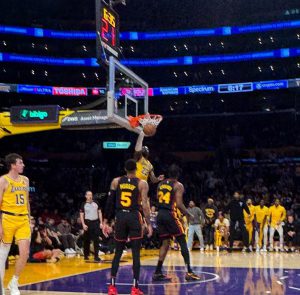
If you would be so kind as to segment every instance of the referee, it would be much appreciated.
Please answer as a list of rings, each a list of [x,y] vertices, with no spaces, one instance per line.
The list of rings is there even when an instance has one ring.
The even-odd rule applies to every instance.
[[[80,211],[80,218],[81,222],[84,232],[83,238],[84,252],[84,259],[89,261],[90,247],[90,243],[92,239],[94,246],[94,261],[97,262],[101,261],[98,255],[99,249],[99,244],[100,228],[102,228],[102,213],[98,203],[93,200],[93,193],[90,191],[86,191],[85,195],[86,199],[85,203],[82,204]]]

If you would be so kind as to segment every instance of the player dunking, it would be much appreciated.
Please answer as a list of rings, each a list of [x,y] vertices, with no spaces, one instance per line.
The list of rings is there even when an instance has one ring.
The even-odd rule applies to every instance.
[[[20,293],[18,286],[18,279],[27,262],[29,252],[31,232],[30,229],[30,219],[29,221],[30,210],[28,197],[29,193],[29,179],[22,175],[25,166],[21,156],[17,154],[9,154],[4,158],[9,171],[8,174],[4,175],[0,178],[0,212],[1,216],[0,229],[0,237],[1,241],[0,250],[0,267],[2,286],[5,272],[5,263],[14,237],[19,249],[19,257],[16,263],[15,269],[15,273],[8,285],[11,295],[19,295]],[[2,288],[2,292],[4,295],[4,288]]]
[[[155,176],[153,166],[149,160],[148,161],[149,155],[149,149],[147,146],[143,146],[143,140],[145,135],[143,131],[139,134],[139,135],[136,143],[134,157],[137,162],[137,166],[136,177],[143,180],[147,181],[150,176],[150,180],[154,183],[156,183],[163,180],[164,179],[164,175],[160,175],[157,177]]]
[[[179,167],[175,165],[171,165],[168,170],[169,179],[164,180],[160,182],[157,189],[158,203],[158,210],[157,223],[159,236],[162,241],[159,253],[159,258],[155,272],[153,275],[153,281],[168,281],[171,279],[162,273],[162,266],[168,251],[170,242],[170,238],[174,236],[180,246],[182,255],[187,269],[187,272],[185,278],[188,281],[201,280],[198,276],[194,274],[190,265],[190,258],[183,227],[177,216],[177,208],[185,215],[193,217],[187,210],[183,203],[183,199],[184,187],[182,183],[178,182],[180,171]]]
[[[126,176],[116,178],[112,181],[104,215],[104,220],[103,233],[107,236],[108,222],[113,216],[114,211],[116,211],[115,236],[116,246],[115,255],[112,262],[111,275],[111,281],[108,290],[108,295],[116,295],[117,291],[115,281],[118,270],[121,257],[128,237],[131,241],[133,261],[133,285],[131,291],[131,295],[141,295],[144,293],[139,289],[140,261],[140,255],[141,241],[143,237],[143,222],[141,213],[139,211],[140,204],[142,203],[143,212],[148,228],[148,237],[152,236],[152,229],[150,221],[150,208],[148,196],[148,192],[149,188],[147,182],[136,177],[136,161],[133,159],[128,159],[125,164]]]

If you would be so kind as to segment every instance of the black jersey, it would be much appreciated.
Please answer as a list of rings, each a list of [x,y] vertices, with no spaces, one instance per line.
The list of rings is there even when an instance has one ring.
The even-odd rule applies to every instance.
[[[157,190],[158,204],[158,209],[176,210],[175,189],[174,188],[177,181],[174,180],[170,180],[166,179],[159,183]]]
[[[116,209],[119,210],[139,210],[139,206],[141,202],[140,194],[138,186],[140,180],[137,178],[129,178],[126,176],[124,176],[119,179],[118,186],[116,192]]]

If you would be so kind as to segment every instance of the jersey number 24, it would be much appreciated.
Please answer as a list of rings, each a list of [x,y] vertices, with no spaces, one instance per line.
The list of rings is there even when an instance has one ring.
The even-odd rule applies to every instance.
[[[170,199],[171,195],[170,192],[164,193],[162,192],[164,191],[159,191],[158,193],[159,203],[163,203],[168,204],[170,203]]]

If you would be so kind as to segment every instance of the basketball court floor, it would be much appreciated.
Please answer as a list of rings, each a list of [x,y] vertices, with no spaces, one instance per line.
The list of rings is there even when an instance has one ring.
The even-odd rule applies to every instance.
[[[248,253],[250,254],[220,252],[219,254],[215,252],[201,253],[195,250],[190,255],[195,272],[201,276],[201,282],[184,282],[185,267],[179,251],[170,251],[164,267],[165,271],[172,277],[172,283],[153,283],[151,278],[157,261],[157,250],[142,251],[142,264],[140,280],[140,285],[145,294],[165,295],[200,294],[240,294],[274,294],[278,295],[285,294],[300,294],[300,257],[298,253]],[[85,262],[82,257],[73,257],[65,258],[55,264],[43,263],[37,264],[29,263],[20,279],[21,294],[33,295],[40,294],[58,295],[75,294],[106,294],[110,273],[110,265],[111,255],[101,256],[104,261],[100,263]],[[117,280],[119,294],[129,294],[132,282],[131,259],[131,253],[123,255]],[[13,265],[10,265],[4,284],[13,273]]]

